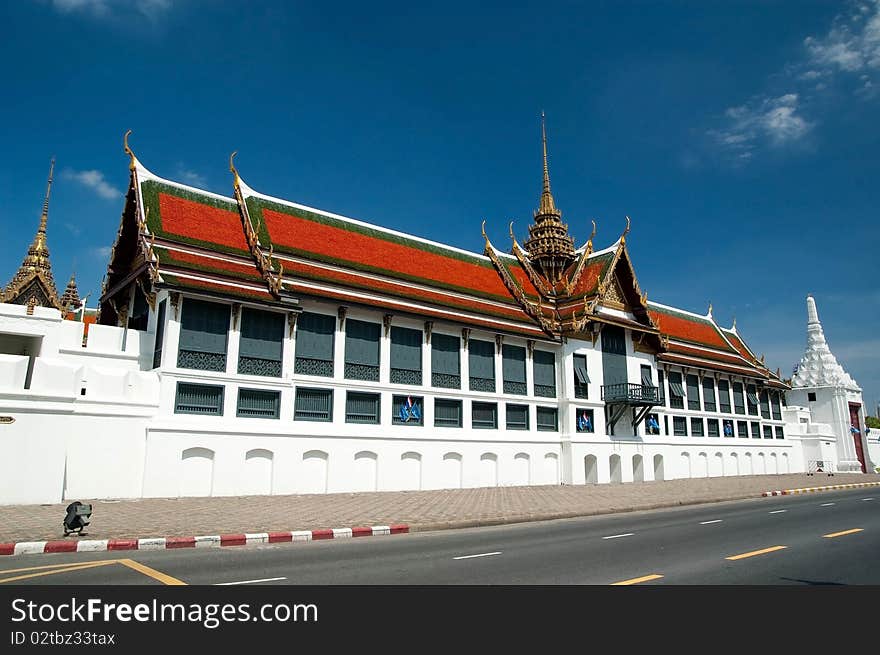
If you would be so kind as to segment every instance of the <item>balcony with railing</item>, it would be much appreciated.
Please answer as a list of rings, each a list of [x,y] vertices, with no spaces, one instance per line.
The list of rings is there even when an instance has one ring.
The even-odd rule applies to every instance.
[[[631,383],[615,383],[617,384],[601,385],[601,399],[607,404],[620,404],[640,406],[650,406],[657,405],[659,401],[659,392],[658,387]]]

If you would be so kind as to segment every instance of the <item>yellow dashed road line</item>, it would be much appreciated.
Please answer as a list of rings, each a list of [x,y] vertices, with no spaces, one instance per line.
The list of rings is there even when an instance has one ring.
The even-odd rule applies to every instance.
[[[53,567],[52,570],[44,570],[34,573],[26,574],[0,580],[0,584],[15,581],[39,577],[61,573],[71,572],[103,566],[115,563],[115,561],[111,560],[109,561],[102,561],[83,563],[72,565],[67,565],[66,568],[58,567]],[[37,568],[49,568],[47,567],[35,567],[32,569],[21,569],[18,571],[33,570]]]
[[[617,586],[632,585],[644,582],[659,579],[664,577],[658,574],[651,574],[645,576],[617,582],[612,584],[611,586]]]
[[[787,548],[786,546],[774,546],[767,548],[763,549],[749,552],[727,557],[724,559],[731,560],[737,560],[760,555],[781,550]]]
[[[833,538],[846,535],[857,533],[864,530],[860,528],[855,528],[857,529],[852,529],[844,531],[823,535],[824,538]]]
[[[117,562],[167,585],[186,585],[186,583],[169,575],[160,572],[145,565],[130,559],[121,559]]]

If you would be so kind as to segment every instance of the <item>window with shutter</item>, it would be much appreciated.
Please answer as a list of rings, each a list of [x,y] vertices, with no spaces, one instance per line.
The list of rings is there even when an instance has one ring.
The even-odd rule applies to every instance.
[[[760,423],[758,422],[751,422],[751,438],[761,438]]]
[[[554,352],[535,350],[533,354],[534,396],[556,398],[555,375],[555,356]]]
[[[773,430],[772,426],[767,425],[763,425],[763,437],[766,439],[772,439],[773,437]]]
[[[576,432],[581,433],[595,433],[594,417],[594,413],[593,409],[581,408],[577,408],[576,412],[575,421]]]
[[[743,392],[743,385],[738,382],[734,382],[733,385],[734,407],[735,413],[740,414],[745,414],[745,404]]]
[[[691,432],[692,436],[704,436],[704,429],[703,420],[700,418],[695,418],[691,417]]]
[[[772,405],[772,418],[775,420],[782,420],[779,393],[773,392],[770,397]]]
[[[769,419],[771,416],[770,411],[770,407],[769,398],[767,390],[762,390],[759,397],[760,405],[760,410],[762,418]]]
[[[304,312],[298,317],[296,329],[295,374],[333,377],[335,328],[336,320],[335,316]]]
[[[700,402],[698,380],[697,376],[688,374],[686,378],[687,386],[687,392],[688,410],[700,410]]]
[[[446,388],[461,389],[460,362],[460,339],[456,336],[435,333],[431,336],[432,386]]]
[[[737,421],[737,437],[742,438],[748,438],[748,426],[747,422],[743,421]]]
[[[704,410],[707,411],[712,412],[716,411],[714,379],[705,376],[702,381]]]
[[[514,346],[506,344],[502,346],[502,354],[503,364],[502,368],[503,376],[503,393],[523,395],[527,394],[526,381],[525,352],[525,347]]]
[[[390,366],[390,382],[397,384],[422,385],[422,349],[423,333],[419,330],[392,326],[391,333]]]
[[[494,343],[470,339],[468,345],[469,379],[469,390],[495,392],[495,348]]]
[[[379,381],[379,349],[380,325],[348,318],[345,324],[345,355],[344,378],[368,381]]]
[[[226,371],[227,340],[231,306],[189,298],[185,298],[183,302],[177,365],[181,368],[216,371]]]
[[[372,424],[378,424],[380,421],[380,394],[358,392],[348,391],[346,397],[346,415],[345,419],[347,423]]]
[[[759,415],[758,405],[760,404],[756,392],[756,388],[753,384],[746,387],[746,396],[748,412],[751,415]]]
[[[511,430],[529,430],[529,405],[508,404],[506,406],[506,429]]]
[[[392,425],[398,425],[423,426],[424,422],[423,418],[424,400],[423,396],[399,395],[392,396]]]
[[[333,393],[332,389],[321,389],[296,387],[294,420],[309,421],[329,422],[333,420],[332,411],[332,405]]]
[[[707,433],[709,437],[720,437],[719,425],[719,421],[716,419],[707,419]]]
[[[435,427],[462,427],[462,401],[458,400],[437,398],[434,402],[434,423]]]
[[[726,380],[719,380],[718,385],[719,408],[722,413],[730,413],[731,411],[729,388],[729,382]]]
[[[157,323],[152,364],[152,368],[156,368],[160,367],[164,339],[165,319],[167,301],[163,300],[159,305],[157,317]]]
[[[781,426],[776,426],[775,429],[775,433],[776,439],[784,439],[784,428]]]
[[[497,428],[497,403],[472,402],[472,427],[475,429],[493,429]]]
[[[685,417],[673,417],[673,434],[676,436],[687,436],[687,423]]]
[[[180,414],[194,414],[220,416],[223,414],[223,406],[224,386],[207,385],[178,382],[176,390],[175,413]]]
[[[280,392],[276,391],[239,388],[238,398],[237,416],[249,418],[263,418],[278,419],[280,415],[279,411],[280,401]]]
[[[555,407],[537,407],[536,417],[537,419],[537,431],[550,431],[554,432],[558,431],[558,409]]]
[[[681,373],[675,372],[671,372],[669,375],[670,401],[670,407],[674,408],[683,409],[684,407],[684,390],[682,386],[682,378]]]
[[[574,382],[574,394],[576,398],[587,399],[590,380],[587,370],[587,361],[585,355],[573,355]]]
[[[282,355],[285,324],[285,316],[280,313],[263,311],[245,307],[241,311],[238,373],[243,374],[282,377]]]

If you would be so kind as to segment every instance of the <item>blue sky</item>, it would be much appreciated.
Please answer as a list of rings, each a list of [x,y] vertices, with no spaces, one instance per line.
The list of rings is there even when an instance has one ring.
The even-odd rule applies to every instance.
[[[507,248],[510,219],[522,239],[540,191],[540,111],[547,113],[553,193],[578,244],[588,238],[591,218],[598,222],[597,249],[617,240],[629,214],[633,228],[627,240],[641,285],[652,300],[703,313],[711,300],[716,319],[728,326],[735,315],[740,332],[770,367],[789,375],[806,345],[806,294],[814,293],[832,351],[862,387],[871,413],[880,400],[880,303],[878,229],[880,120],[880,0],[864,1],[475,3],[369,3],[211,2],[204,0],[25,0],[0,6],[0,19],[7,28],[0,50],[6,65],[0,116],[3,156],[0,160],[0,285],[12,278],[36,230],[51,155],[57,158],[48,240],[61,289],[75,266],[81,292],[94,304],[120,217],[128,174],[121,135],[132,128],[131,144],[143,164],[159,175],[231,196],[228,156],[235,149],[241,177],[259,191],[479,252],[481,220],[496,246]]]

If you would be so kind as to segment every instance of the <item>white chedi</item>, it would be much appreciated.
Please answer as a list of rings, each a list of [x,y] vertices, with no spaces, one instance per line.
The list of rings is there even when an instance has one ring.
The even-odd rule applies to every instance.
[[[837,361],[827,344],[813,297],[808,294],[807,299],[808,322],[807,331],[807,344],[806,351],[799,363],[792,379],[792,388],[832,386],[830,387],[842,387],[855,391],[861,390],[852,378]]]

